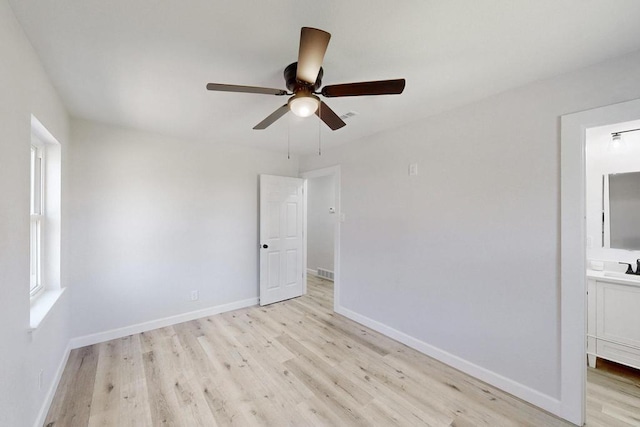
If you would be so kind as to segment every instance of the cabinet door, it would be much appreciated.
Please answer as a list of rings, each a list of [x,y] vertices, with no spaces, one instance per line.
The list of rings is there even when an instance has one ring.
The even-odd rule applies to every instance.
[[[597,332],[598,338],[609,340],[622,344],[629,345],[640,348],[640,287],[636,286],[604,282],[597,282]]]
[[[596,321],[597,317],[596,302],[596,281],[592,279],[588,279],[587,284],[587,289],[588,293],[587,298],[587,351],[589,353],[596,353]]]

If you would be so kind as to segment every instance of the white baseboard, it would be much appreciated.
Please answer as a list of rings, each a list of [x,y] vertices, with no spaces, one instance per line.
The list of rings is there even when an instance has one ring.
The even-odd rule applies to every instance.
[[[135,334],[152,330],[217,314],[252,306],[258,304],[258,298],[252,298],[244,300],[220,305],[159,319],[94,334],[73,338],[70,343],[71,349],[74,349],[107,341],[124,337]]]
[[[540,392],[468,361],[431,345],[377,321],[340,306],[334,311],[348,318],[398,341],[424,354],[513,395],[558,416],[563,418],[561,401],[555,398]]]
[[[307,268],[307,274],[313,275],[314,276],[318,276],[317,270]]]
[[[63,357],[58,366],[52,382],[45,396],[45,398],[34,424],[34,427],[41,427],[43,426],[49,411],[52,402],[56,392],[65,368],[67,364],[71,350],[71,343],[69,342],[65,350]]]

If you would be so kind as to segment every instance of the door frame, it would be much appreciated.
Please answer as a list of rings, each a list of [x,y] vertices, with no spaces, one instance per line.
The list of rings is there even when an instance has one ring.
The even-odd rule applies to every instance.
[[[583,425],[586,420],[586,290],[586,204],[585,146],[587,129],[617,123],[636,120],[640,117],[640,99],[629,101],[562,116],[561,121],[560,173],[561,177],[560,190],[560,281],[561,347],[560,361],[561,375],[560,392],[561,412],[564,417],[575,424]]]
[[[303,266],[304,276],[303,291],[305,295],[307,291],[307,196],[308,192],[307,183],[308,179],[316,178],[326,176],[333,176],[334,180],[334,194],[337,219],[334,224],[334,305],[333,310],[335,311],[340,305],[340,241],[340,234],[341,224],[344,220],[341,205],[341,172],[340,165],[337,165],[300,173],[299,177],[304,179],[303,216],[304,220],[303,231]]]

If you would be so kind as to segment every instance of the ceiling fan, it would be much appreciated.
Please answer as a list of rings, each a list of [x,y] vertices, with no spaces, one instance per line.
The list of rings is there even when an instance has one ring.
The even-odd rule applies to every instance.
[[[340,84],[326,86],[318,93],[323,75],[322,63],[331,35],[323,30],[307,27],[303,27],[301,31],[298,61],[287,66],[284,71],[284,76],[287,88],[290,92],[280,89],[212,83],[207,84],[207,90],[217,91],[251,93],[281,96],[292,95],[285,104],[280,107],[253,128],[257,130],[265,129],[291,110],[294,114],[300,117],[307,117],[315,114],[332,130],[340,129],[347,124],[316,95],[327,97],[339,97],[373,95],[399,94],[403,92],[405,85],[405,79],[386,80]]]

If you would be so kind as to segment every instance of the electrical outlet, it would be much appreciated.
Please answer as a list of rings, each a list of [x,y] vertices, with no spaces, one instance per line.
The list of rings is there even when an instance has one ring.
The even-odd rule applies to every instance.
[[[191,301],[197,301],[199,298],[199,291],[197,290],[192,290],[191,293],[191,297],[190,295]]]
[[[40,390],[42,389],[43,381],[43,370],[40,370],[38,377],[38,389]]]
[[[409,176],[414,176],[418,175],[418,165],[417,163],[413,163],[409,165]]]

